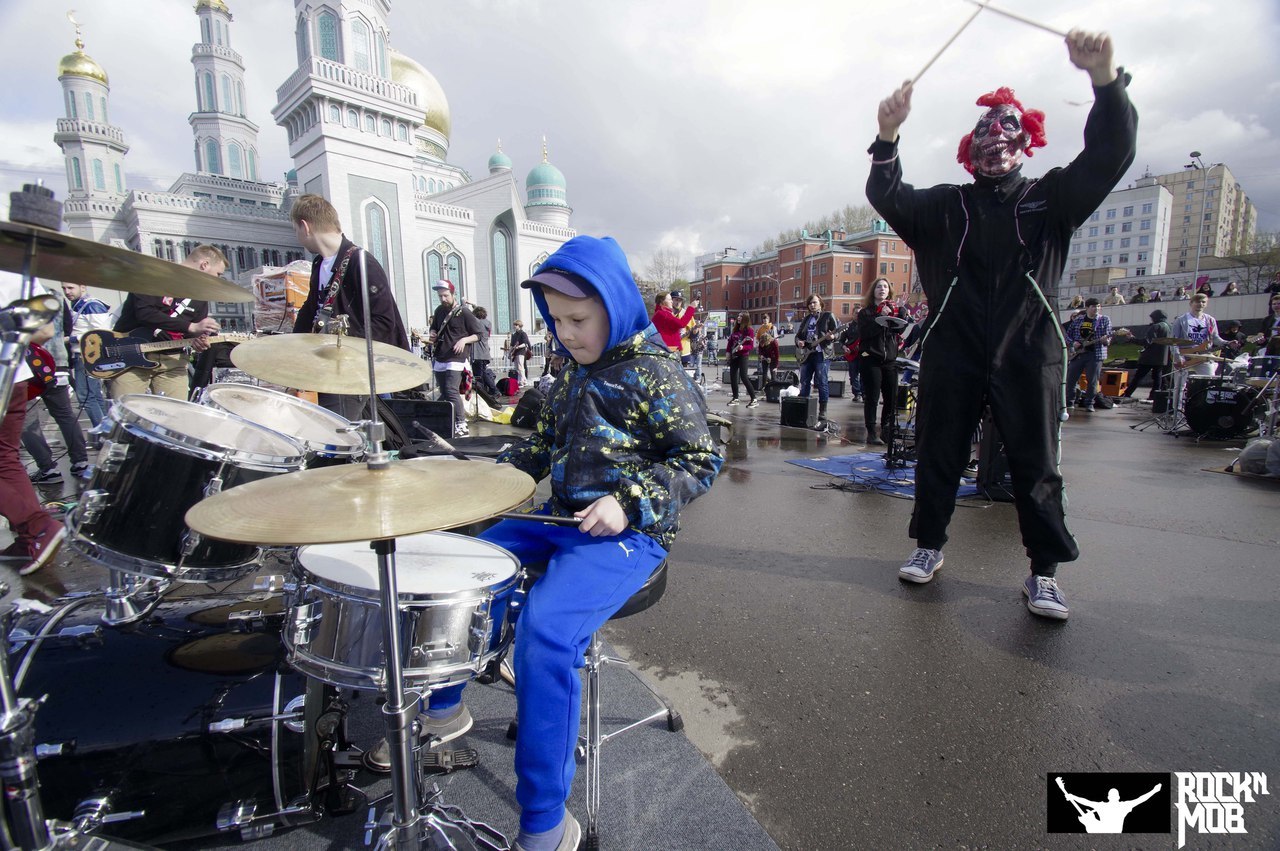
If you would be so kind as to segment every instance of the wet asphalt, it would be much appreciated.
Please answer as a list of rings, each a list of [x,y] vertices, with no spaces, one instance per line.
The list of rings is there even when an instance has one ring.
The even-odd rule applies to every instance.
[[[956,508],[942,572],[929,586],[905,585],[895,571],[914,545],[906,536],[912,502],[876,493],[833,490],[831,477],[790,465],[787,460],[863,452],[861,404],[833,398],[830,413],[842,436],[782,427],[777,404],[728,408],[726,392],[712,391],[709,406],[734,420],[725,467],[711,492],[685,509],[666,596],[655,608],[609,625],[606,637],[634,661],[683,712],[688,736],[779,846],[785,849],[1086,847],[1080,837],[1046,834],[1046,777],[1064,771],[1261,771],[1280,784],[1280,484],[1202,471],[1229,464],[1244,441],[1204,441],[1133,429],[1150,411],[1145,405],[1076,415],[1064,426],[1062,469],[1067,482],[1069,526],[1081,545],[1081,558],[1058,571],[1072,614],[1065,624],[1030,615],[1018,587],[1028,572],[1012,504],[978,501]],[[1245,808],[1246,835],[1189,837],[1188,847],[1280,848],[1280,794]],[[64,563],[27,579],[28,595],[50,598],[71,589],[101,585],[100,567]],[[1174,848],[1176,834],[1093,839],[1089,847]]]

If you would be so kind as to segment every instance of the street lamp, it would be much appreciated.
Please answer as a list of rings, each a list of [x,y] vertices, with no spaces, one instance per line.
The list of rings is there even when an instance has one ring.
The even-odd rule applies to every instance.
[[[774,283],[777,290],[777,294],[775,302],[775,326],[781,329],[781,283],[777,278],[767,275],[762,275],[763,278]]]
[[[1208,191],[1208,174],[1201,159],[1201,152],[1193,150],[1190,154],[1193,162],[1185,167],[1196,169],[1202,172],[1202,205],[1197,233],[1197,242],[1195,250],[1195,259],[1192,288],[1193,292],[1199,288],[1198,275],[1199,270],[1203,236],[1203,229]]]

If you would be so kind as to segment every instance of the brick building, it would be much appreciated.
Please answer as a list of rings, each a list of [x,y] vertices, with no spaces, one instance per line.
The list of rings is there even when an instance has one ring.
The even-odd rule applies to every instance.
[[[780,325],[793,321],[804,312],[804,305],[811,294],[818,293],[841,324],[853,320],[872,282],[882,276],[892,282],[896,293],[909,289],[913,276],[914,254],[884,221],[876,219],[869,230],[850,235],[837,230],[818,235],[805,234],[774,249],[751,257],[722,254],[707,259],[702,265],[702,276],[691,284],[692,297],[701,298],[707,311],[727,311],[731,316],[746,310],[755,326],[767,316]]]

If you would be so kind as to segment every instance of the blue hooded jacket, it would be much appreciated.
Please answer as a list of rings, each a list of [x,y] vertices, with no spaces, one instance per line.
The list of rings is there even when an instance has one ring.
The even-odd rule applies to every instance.
[[[679,508],[709,489],[722,463],[707,426],[705,399],[655,332],[623,251],[613,239],[579,236],[566,243],[540,267],[574,273],[591,286],[604,304],[610,323],[610,334],[600,359],[590,365],[568,364],[557,377],[540,412],[533,435],[500,454],[497,461],[510,463],[538,480],[550,475],[552,496],[544,511],[569,516],[605,496],[614,495],[627,515],[629,527],[647,534],[669,551],[677,532]],[[553,334],[556,330],[539,285],[532,287],[535,302]]]

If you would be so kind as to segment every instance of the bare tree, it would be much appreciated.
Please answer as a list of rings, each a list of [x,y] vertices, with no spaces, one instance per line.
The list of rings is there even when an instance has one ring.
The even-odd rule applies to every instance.
[[[1263,292],[1280,274],[1280,233],[1255,233],[1250,243],[1248,253],[1234,255],[1224,259],[1241,269],[1241,279],[1239,283],[1242,291],[1246,293],[1254,293]]]
[[[757,249],[757,253],[774,250],[777,246],[800,238],[803,232],[813,236],[839,230],[850,234],[869,230],[872,222],[877,216],[873,208],[865,204],[856,206],[847,205],[842,209],[834,211],[815,220],[807,221],[802,228],[792,228],[781,231],[776,237],[765,240]]]
[[[654,253],[645,270],[645,277],[647,281],[656,285],[658,289],[671,290],[675,282],[679,279],[687,279],[689,263],[681,253],[673,249],[660,249]]]

